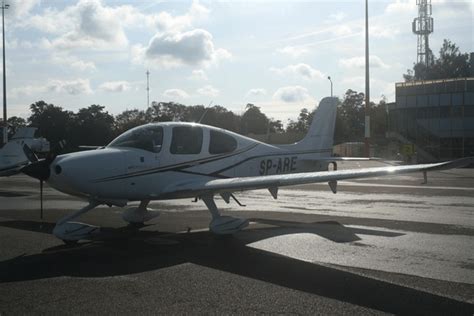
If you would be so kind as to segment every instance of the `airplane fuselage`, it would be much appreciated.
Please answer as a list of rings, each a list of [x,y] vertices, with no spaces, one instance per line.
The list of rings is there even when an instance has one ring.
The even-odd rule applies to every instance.
[[[110,201],[118,200],[124,201],[168,199],[194,196],[165,194],[167,187],[203,179],[214,179],[292,173],[327,170],[328,165],[324,160],[318,161],[317,157],[330,157],[332,148],[298,150],[291,146],[276,146],[267,144],[224,130],[205,125],[185,123],[170,123],[145,124],[120,136],[105,148],[63,155],[57,157],[51,166],[51,174],[48,182],[52,187],[69,194],[97,200]]]

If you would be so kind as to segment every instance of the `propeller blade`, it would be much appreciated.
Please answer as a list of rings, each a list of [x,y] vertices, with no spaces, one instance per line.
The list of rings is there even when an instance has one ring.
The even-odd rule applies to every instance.
[[[40,180],[44,181],[48,179],[50,175],[50,166],[54,159],[54,156],[52,159],[48,159],[48,158],[40,160],[36,162],[33,162],[27,165],[21,169],[21,172],[25,173],[27,175]]]
[[[30,162],[36,162],[38,161],[38,157],[36,155],[27,144],[24,144],[23,148],[23,152]]]
[[[43,218],[43,180],[40,179],[40,217],[42,221]]]

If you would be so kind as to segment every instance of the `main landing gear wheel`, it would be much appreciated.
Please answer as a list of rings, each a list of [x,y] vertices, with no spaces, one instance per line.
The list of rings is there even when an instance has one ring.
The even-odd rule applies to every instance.
[[[138,207],[132,207],[125,210],[122,214],[122,219],[127,222],[132,226],[137,228],[141,228],[145,226],[144,223],[149,221],[159,216],[160,212],[147,209],[147,207],[151,200],[143,200]]]
[[[228,216],[221,216],[221,215],[215,203],[213,195],[207,195],[202,197],[202,199],[208,208],[212,216],[212,219],[209,225],[209,228],[211,232],[217,235],[231,235],[238,232],[247,227],[249,223],[247,219],[240,218]]]

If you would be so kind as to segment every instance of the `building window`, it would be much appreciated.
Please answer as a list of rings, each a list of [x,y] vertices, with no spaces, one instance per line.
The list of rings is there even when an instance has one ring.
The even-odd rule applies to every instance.
[[[451,105],[451,95],[449,94],[441,94],[440,97],[440,105],[443,106],[447,106]]]
[[[429,95],[429,105],[432,106],[436,107],[439,106],[439,95],[433,94],[434,95]]]
[[[463,94],[461,93],[456,93],[452,94],[452,105],[455,106],[459,106],[463,105]]]

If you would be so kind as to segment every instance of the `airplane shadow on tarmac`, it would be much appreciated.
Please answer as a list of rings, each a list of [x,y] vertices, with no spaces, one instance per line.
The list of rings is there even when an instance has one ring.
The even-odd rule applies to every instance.
[[[141,231],[129,226],[116,229],[112,228],[103,228],[104,238],[99,241],[84,242],[72,247],[63,245],[45,249],[41,254],[25,255],[0,262],[0,282],[12,282],[65,276],[80,277],[101,277],[132,274],[160,269],[186,263],[191,263],[267,282],[281,286],[386,312],[398,314],[448,314],[452,313],[473,315],[474,309],[473,305],[445,297],[375,279],[315,263],[306,262],[246,246],[250,243],[267,238],[292,233],[315,233],[335,242],[349,242],[360,240],[356,233],[395,237],[401,234],[384,231],[350,228],[335,222],[300,223],[262,219],[250,220],[273,226],[267,227],[246,229],[234,238],[217,238],[209,232],[173,233],[165,233],[150,231]],[[39,222],[17,220],[0,222],[0,226],[28,230],[43,233],[51,233],[55,223],[42,223],[41,228]]]

